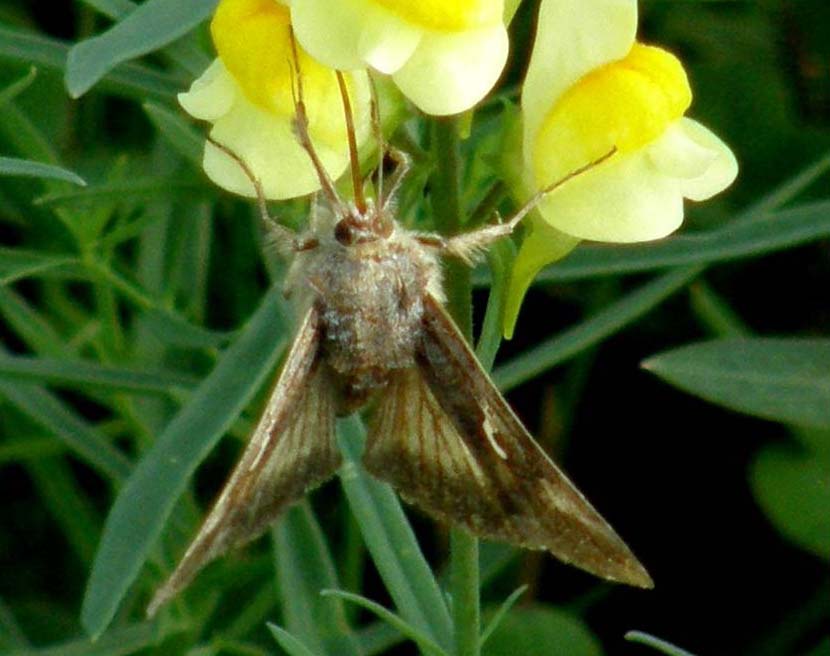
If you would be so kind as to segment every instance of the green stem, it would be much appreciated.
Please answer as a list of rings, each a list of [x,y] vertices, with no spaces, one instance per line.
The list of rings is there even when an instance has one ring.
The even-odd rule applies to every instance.
[[[455,656],[479,656],[480,617],[478,540],[463,529],[452,527],[450,535],[451,575],[450,579]],[[436,227],[444,234],[458,233],[462,227],[460,188],[461,159],[460,155],[457,119],[434,120],[432,136],[433,155],[436,165],[431,182],[431,198]],[[448,301],[448,308],[468,342],[472,333],[471,277],[469,269],[459,262],[447,262],[445,268],[446,278],[445,289]]]

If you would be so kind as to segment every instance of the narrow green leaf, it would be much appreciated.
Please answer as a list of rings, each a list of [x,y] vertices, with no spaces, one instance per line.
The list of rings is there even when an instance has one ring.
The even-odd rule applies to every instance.
[[[72,183],[81,186],[86,186],[86,182],[79,176],[73,172],[61,167],[49,164],[22,159],[6,157],[0,157],[0,175],[11,176],[30,177],[59,180]]]
[[[148,176],[126,180],[116,181],[95,185],[81,190],[50,192],[39,197],[34,201],[37,206],[60,206],[83,207],[100,204],[104,201],[110,202],[148,200],[156,200],[162,197],[174,198],[179,197],[191,199],[195,197],[209,198],[215,196],[215,191],[205,183],[191,177]]]
[[[178,314],[163,310],[154,309],[147,312],[143,317],[147,329],[167,345],[189,348],[202,348],[207,349],[219,347],[227,343],[234,337],[234,333],[210,330],[194,324]]]
[[[83,3],[98,11],[105,16],[114,20],[119,19],[124,17],[136,8],[136,4],[130,0],[82,0]]]
[[[34,81],[37,75],[37,67],[31,66],[27,74],[7,85],[0,93],[0,106],[15,99],[19,95],[25,91]]]
[[[339,422],[339,443],[345,461],[340,473],[340,479],[352,511],[356,517],[368,549],[389,593],[401,615],[412,625],[427,633],[432,640],[447,650],[452,644],[452,627],[446,603],[432,572],[421,551],[412,529],[394,492],[391,487],[374,479],[361,467],[360,458],[365,438],[365,428],[356,416]]]
[[[688,345],[654,356],[643,362],[643,367],[680,389],[725,407],[772,420],[799,425],[830,428],[830,339],[738,338],[718,340]]]
[[[778,445],[767,445],[757,454],[751,466],[751,483],[758,503],[781,534],[802,548],[825,560],[830,559],[830,471],[830,458],[798,452]]]
[[[480,648],[482,648],[492,633],[496,630],[503,619],[510,610],[515,604],[528,587],[527,585],[522,585],[509,595],[492,616],[482,632],[480,638]]]
[[[288,631],[317,652],[334,656],[360,656],[360,649],[349,625],[341,601],[333,599],[326,599],[321,596],[322,590],[338,585],[336,569],[321,529],[306,499],[290,509],[273,530],[275,549],[274,554],[285,625]]]
[[[127,458],[107,441],[103,436],[54,395],[42,388],[32,384],[0,380],[0,396],[6,399],[38,425],[62,441],[81,459],[107,477],[115,481],[121,481],[127,478],[131,469],[131,465]]]
[[[3,652],[3,656],[124,656],[152,647],[160,642],[165,636],[156,624],[147,622],[128,626],[112,630],[94,641],[88,638],[80,638],[64,642],[48,647],[21,649]],[[170,635],[181,630],[177,627],[171,625],[166,627],[166,634]]]
[[[166,106],[156,103],[148,102],[143,105],[144,110],[153,124],[176,151],[197,168],[201,171],[202,163],[202,153],[204,148],[205,136],[193,127],[183,116],[181,111],[176,112],[172,111]]]
[[[188,32],[208,17],[215,8],[216,0],[192,0],[188,3],[177,0],[147,0],[102,34],[78,43],[70,49],[66,64],[66,84],[70,94],[76,99],[87,91],[118,64],[156,50],[174,41]]]
[[[57,273],[78,264],[77,258],[71,256],[58,255],[13,248],[0,248],[0,285],[6,285],[20,279],[50,273]]]
[[[344,591],[331,589],[323,591],[323,595],[330,597],[335,597],[355,604],[373,613],[380,619],[386,622],[395,628],[403,635],[415,642],[423,652],[437,656],[448,656],[446,652],[423,632],[414,627],[399,616],[385,608],[381,605],[363,596]]]
[[[116,500],[107,520],[88,584],[81,615],[84,629],[93,636],[100,635],[109,623],[128,588],[138,574],[176,502],[196,467],[230,426],[272,369],[285,344],[286,322],[281,301],[282,289],[274,288],[266,296],[235,342],[224,352],[216,367],[197,389],[186,406],[182,407],[138,465]]]
[[[576,249],[572,255],[541,272],[536,280],[540,284],[558,282],[616,274],[624,274],[683,265],[709,264],[762,255],[779,250],[790,249],[806,243],[830,236],[830,200],[804,205],[748,220],[736,220],[721,228],[697,235],[679,235],[654,243],[625,246],[586,246]]]
[[[692,653],[682,649],[666,641],[644,632],[638,631],[630,631],[625,634],[625,639],[631,642],[647,645],[668,656],[694,656]]]
[[[267,625],[277,643],[291,656],[318,656],[317,654],[304,645],[301,641],[285,630],[275,624],[269,623]]]
[[[65,69],[69,46],[61,41],[25,30],[0,24],[0,58],[7,59],[62,73]],[[149,98],[168,100],[184,86],[184,81],[180,82],[171,76],[133,63],[120,64],[102,80],[101,88],[117,94],[145,101]]]
[[[78,484],[72,471],[64,458],[50,458],[27,462],[26,468],[32,478],[41,499],[62,531],[68,544],[73,550],[81,562],[86,566],[90,564],[94,555],[95,545],[100,529],[100,518],[87,495]]]
[[[698,267],[683,267],[675,270],[653,280],[608,306],[590,318],[528,350],[494,370],[493,379],[503,392],[513,388],[603,340],[634,321],[684,287],[698,275],[702,269]]]
[[[148,372],[115,367],[75,359],[65,360],[17,356],[0,353],[0,377],[7,379],[19,379],[75,387],[83,387],[90,386],[119,391],[147,392],[164,394],[174,389],[195,387],[198,381],[195,377],[170,371]]]

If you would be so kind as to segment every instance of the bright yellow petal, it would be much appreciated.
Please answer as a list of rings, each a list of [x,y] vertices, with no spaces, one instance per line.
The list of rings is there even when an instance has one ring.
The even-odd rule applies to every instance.
[[[563,258],[578,245],[579,239],[563,233],[550,226],[547,222],[534,214],[528,223],[529,233],[526,234],[514,263],[505,303],[503,326],[503,334],[506,339],[512,338],[521,306],[527,291],[540,270],[549,264]]]
[[[525,115],[526,144],[532,142],[544,116],[555,103],[564,91],[589,72],[596,68],[623,57],[630,51],[635,39],[637,24],[637,0],[542,0],[537,23],[537,31],[522,94],[522,108]]]
[[[458,32],[492,26],[501,23],[504,9],[504,0],[373,0],[379,5],[410,23],[428,30],[446,32]]]
[[[532,144],[530,155],[537,186],[541,187],[616,148],[620,155],[630,153],[654,141],[681,117],[691,102],[691,93],[685,71],[677,58],[663,49],[636,43],[625,57],[600,67],[584,76],[561,95],[556,103],[548,110]]]
[[[404,94],[424,112],[435,115],[455,114],[469,109],[487,94],[501,75],[508,54],[508,39],[505,27],[501,23],[495,27],[455,34],[445,34],[434,32],[425,33],[418,47],[404,67],[394,75],[394,80]]]

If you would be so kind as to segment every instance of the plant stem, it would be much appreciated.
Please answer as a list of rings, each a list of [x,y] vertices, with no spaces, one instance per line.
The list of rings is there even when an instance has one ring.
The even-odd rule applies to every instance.
[[[479,586],[479,559],[477,539],[463,529],[453,527],[450,534],[452,615],[454,631],[454,656],[479,656],[480,611]],[[432,204],[436,225],[441,233],[450,234],[459,232],[462,227],[460,195],[460,178],[461,162],[459,148],[457,119],[437,119],[433,124],[432,145],[436,168],[431,181]],[[446,278],[445,289],[448,301],[448,308],[466,339],[470,342],[472,331],[471,276],[469,269],[459,262],[447,262],[445,270]]]

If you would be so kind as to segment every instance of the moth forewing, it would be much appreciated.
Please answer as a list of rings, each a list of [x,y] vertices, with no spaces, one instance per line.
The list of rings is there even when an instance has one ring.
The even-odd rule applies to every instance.
[[[507,541],[524,547],[547,550],[564,560],[601,577],[642,587],[652,587],[652,580],[625,544],[533,440],[484,371],[450,317],[436,299],[429,295],[425,296],[423,322],[415,354],[416,368],[398,373],[380,401],[370,429],[364,463],[374,475],[391,483],[405,498],[443,521],[462,525],[478,536]]]
[[[319,312],[313,305],[306,313],[290,349],[281,374],[248,445],[200,529],[175,571],[156,593],[147,610],[148,616],[152,616],[160,606],[183,589],[206,564],[230,548],[246,543],[261,534],[285,507],[302,496],[306,491],[331,477],[341,462],[335,442],[335,393],[327,365],[320,356]]]

